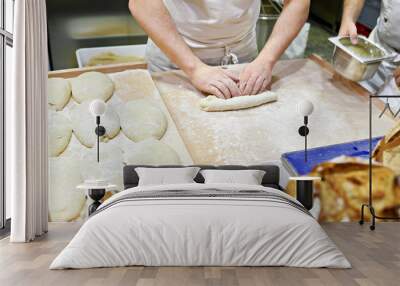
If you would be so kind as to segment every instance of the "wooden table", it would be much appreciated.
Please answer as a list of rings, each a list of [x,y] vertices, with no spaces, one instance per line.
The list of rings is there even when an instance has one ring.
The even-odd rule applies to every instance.
[[[278,62],[274,70],[272,88],[279,96],[278,102],[244,110],[212,113],[201,111],[198,106],[199,100],[204,96],[192,86],[186,76],[180,71],[159,73],[152,75],[162,97],[195,164],[253,164],[279,160],[282,153],[303,149],[303,138],[299,136],[297,131],[303,120],[302,116],[296,112],[296,107],[299,102],[305,99],[312,101],[316,107],[309,119],[310,134],[309,139],[309,147],[316,147],[368,138],[368,93],[356,83],[347,80],[336,74],[329,63],[316,56],[312,56],[307,59],[298,59]],[[391,118],[385,117],[378,120],[378,116],[380,112],[381,102],[377,101],[373,111],[376,119],[374,136],[383,135],[393,126],[394,122]],[[235,66],[233,70],[240,70],[243,66]]]

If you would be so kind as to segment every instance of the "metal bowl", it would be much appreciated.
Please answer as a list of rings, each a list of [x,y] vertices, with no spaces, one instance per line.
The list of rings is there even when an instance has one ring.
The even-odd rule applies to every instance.
[[[386,60],[390,60],[394,58],[394,55],[390,55],[383,49],[363,36],[359,36],[357,45],[353,45],[348,37],[334,37],[329,39],[335,46],[332,59],[333,66],[337,72],[347,79],[354,81],[362,81],[370,79],[376,72],[382,61]]]

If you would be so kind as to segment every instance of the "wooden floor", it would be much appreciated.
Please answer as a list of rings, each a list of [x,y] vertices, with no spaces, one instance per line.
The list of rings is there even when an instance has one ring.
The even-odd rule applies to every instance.
[[[52,223],[48,235],[30,244],[10,244],[7,238],[0,241],[0,286],[8,286],[27,285],[31,286],[60,285],[74,286],[79,285],[133,285],[142,286],[165,285],[169,286],[190,285],[202,286],[209,285],[243,286],[280,285],[366,285],[380,285],[385,286],[400,285],[400,223],[379,223],[375,232],[371,232],[367,225],[363,226],[353,223],[324,224],[323,227],[344,253],[352,264],[353,268],[348,270],[332,269],[310,269],[279,267],[133,267],[101,269],[75,270],[48,270],[49,264],[68,242],[79,228],[81,224],[73,223],[56,224]]]

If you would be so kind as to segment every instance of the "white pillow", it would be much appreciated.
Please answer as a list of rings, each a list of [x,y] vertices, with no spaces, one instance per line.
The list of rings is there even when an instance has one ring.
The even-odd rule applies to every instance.
[[[235,184],[258,185],[262,185],[262,180],[266,172],[261,170],[223,170],[205,169],[200,172],[205,180],[205,184],[218,183]]]
[[[178,184],[195,183],[194,179],[201,168],[196,167],[168,168],[156,168],[136,167],[135,170],[139,177],[139,181],[138,186],[158,185],[173,184]]]

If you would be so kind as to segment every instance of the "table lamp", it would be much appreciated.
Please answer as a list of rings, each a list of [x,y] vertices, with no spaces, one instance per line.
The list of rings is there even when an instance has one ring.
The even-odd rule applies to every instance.
[[[304,125],[302,126],[298,129],[298,133],[305,138],[305,146],[304,155],[305,161],[306,163],[308,159],[307,156],[307,135],[309,134],[308,121],[308,116],[312,114],[314,107],[313,103],[307,100],[304,100],[297,105],[297,109],[298,113],[304,117]]]
[[[96,99],[91,102],[89,106],[89,110],[91,113],[96,119],[96,124],[95,133],[97,136],[97,162],[99,162],[99,141],[100,136],[104,136],[106,132],[106,131],[105,127],[100,125],[100,117],[105,113],[106,109],[106,105],[104,101],[99,99]]]

